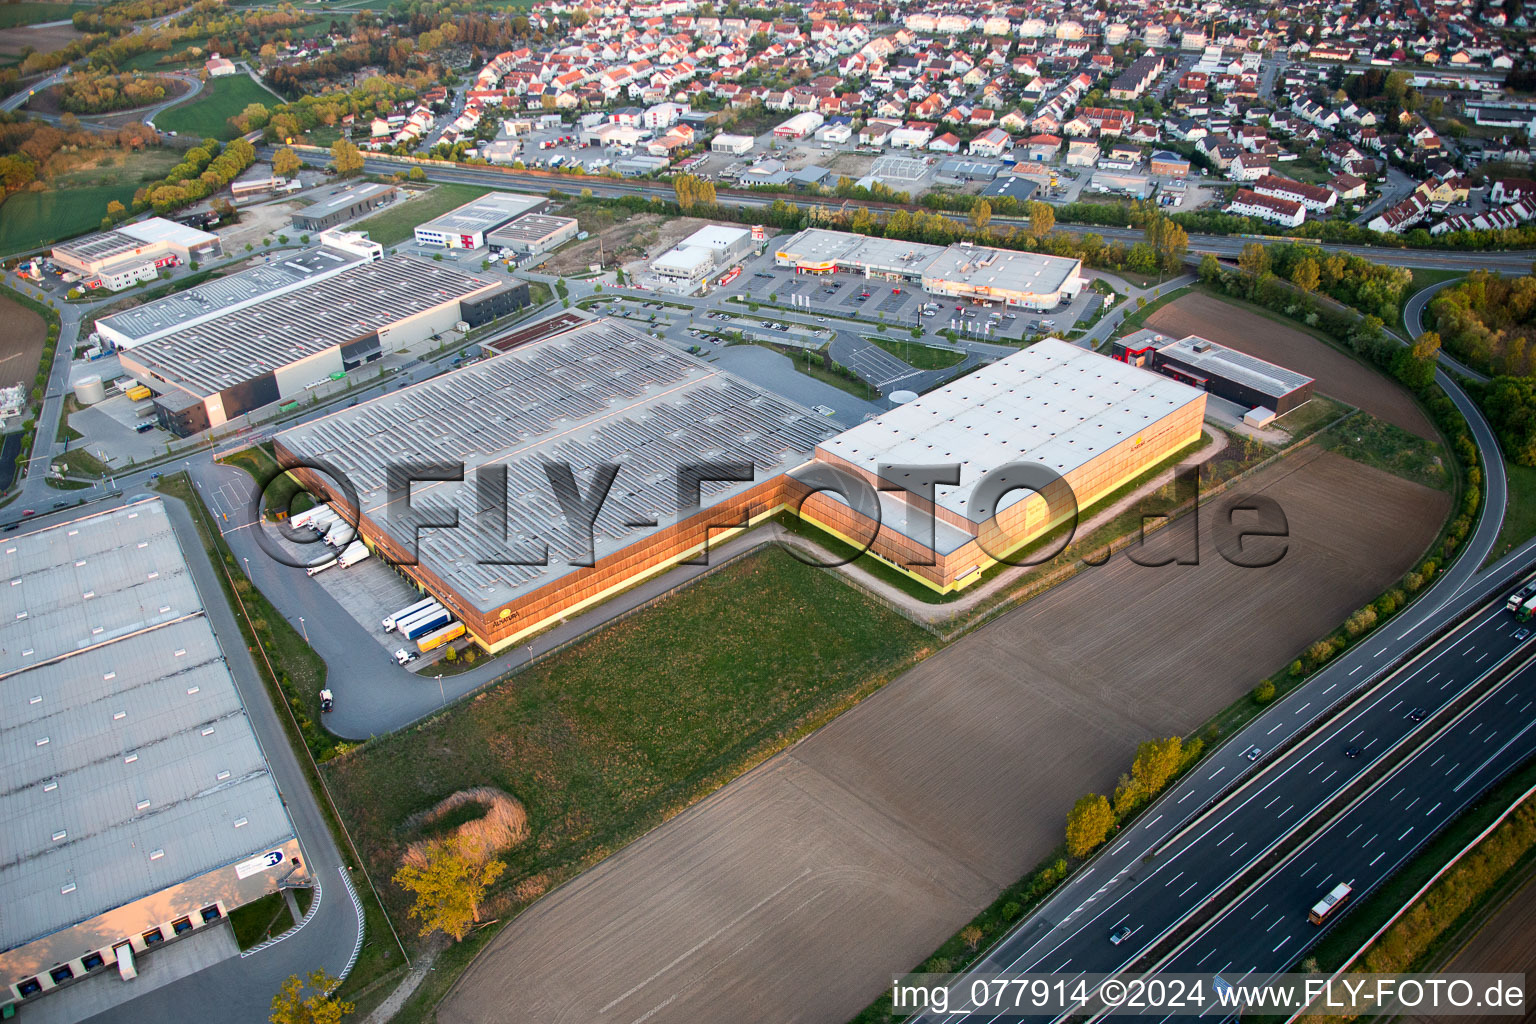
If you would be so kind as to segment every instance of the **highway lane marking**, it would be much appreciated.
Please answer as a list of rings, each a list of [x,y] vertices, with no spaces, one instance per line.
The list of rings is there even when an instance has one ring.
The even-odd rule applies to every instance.
[[[1531,707],[1533,702],[1528,702],[1520,709],[1520,713],[1522,713]]]
[[[1291,936],[1287,935],[1286,937],[1282,939],[1280,943],[1271,951],[1276,953],[1282,947],[1290,940]]]
[[[1388,712],[1394,711],[1404,703],[1404,701],[1400,699],[1387,708]]]
[[[1405,832],[1400,835],[1398,842],[1400,842],[1404,839],[1412,832],[1414,827],[1410,826]]]
[[[1236,832],[1229,832],[1222,840],[1218,841],[1217,846],[1221,846],[1226,841],[1231,838]]]
[[[1273,930],[1273,928],[1278,926],[1284,922],[1286,918],[1283,914],[1282,916],[1278,918],[1266,929],[1266,933]]]
[[[1317,867],[1317,862],[1310,865],[1303,871],[1299,877],[1304,878],[1311,871]]]
[[[1214,947],[1206,953],[1194,966],[1198,968],[1203,965],[1203,963],[1216,953],[1216,949]]]
[[[1335,775],[1338,774],[1338,769],[1334,769],[1323,779],[1318,783],[1321,785],[1326,785],[1329,780]]]
[[[1266,735],[1270,735],[1275,731],[1279,729],[1283,723],[1278,723],[1265,733]]]
[[[1337,683],[1332,683],[1324,689],[1323,693],[1328,693],[1332,691],[1337,685]]]
[[[1146,823],[1146,827],[1149,828],[1162,818],[1163,814],[1160,813],[1158,816],[1151,820]],[[1129,868],[1125,869],[1129,871]]]
[[[1530,722],[1505,743],[1453,788],[1452,792],[1459,792],[1470,780],[1481,772],[1484,768],[1512,745],[1534,726],[1536,726],[1536,722]]]
[[[1311,769],[1310,768],[1306,774],[1310,775],[1320,768],[1325,766],[1326,762],[1317,762]]]
[[[1437,756],[1434,761],[1430,763],[1429,767],[1433,767],[1437,765],[1446,756],[1443,752]]]
[[[1191,796],[1194,795],[1194,791],[1190,790],[1182,797],[1180,799],[1177,803],[1181,804]]]
[[[1426,812],[1426,816],[1431,816],[1442,804],[1442,802],[1438,802]]]
[[[1180,898],[1182,898],[1199,885],[1198,879],[1180,893]]]
[[[1443,673],[1437,672],[1428,679],[1427,678],[1426,683],[1433,682],[1440,677],[1440,675]]]
[[[1448,776],[1456,770],[1459,766],[1460,762],[1458,761],[1449,768],[1447,770],[1445,774]]]
[[[1226,766],[1221,766],[1214,772],[1208,777],[1208,781],[1215,778],[1224,771]]]
[[[1310,701],[1295,710],[1294,714],[1300,715],[1304,711],[1312,705]]]
[[[1267,903],[1257,910],[1251,917],[1250,920],[1254,920],[1267,909],[1271,905]]]
[[[1404,811],[1410,810],[1422,797],[1416,796],[1410,803],[1405,806]]]
[[[1249,844],[1245,841],[1229,853],[1229,856],[1235,856]]]
[[[1385,855],[1385,851],[1382,851],[1372,860],[1368,866],[1373,868]]]
[[[1480,665],[1487,657],[1491,656],[1492,652],[1491,650],[1485,650],[1482,656],[1477,659],[1475,663]]]
[[[1448,687],[1451,683],[1455,681],[1453,676],[1438,688],[1443,691],[1443,690]]]
[[[1267,809],[1280,799],[1283,794],[1279,793],[1276,793],[1269,802],[1263,805],[1262,809]]]
[[[1469,729],[1467,734],[1469,737],[1475,734],[1478,729],[1481,728],[1483,723],[1478,722]]]
[[[1346,839],[1352,837],[1355,832],[1359,830],[1363,826],[1363,822],[1360,822],[1346,834]]]
[[[1491,741],[1498,735],[1494,732],[1490,732],[1483,742],[1486,743]]]
[[[1389,802],[1394,801],[1405,792],[1406,786],[1398,788],[1400,789],[1394,793],[1392,797],[1389,798]]]
[[[1165,887],[1170,886],[1185,873],[1181,871],[1171,878],[1165,883]]]
[[[1290,805],[1284,810],[1278,813],[1277,817],[1283,817],[1289,814],[1295,807],[1294,803]]]
[[[1516,699],[1521,695],[1517,692],[1512,692],[1508,698],[1505,703],[1512,703],[1514,699]]]
[[[1387,648],[1384,646],[1375,653],[1374,657],[1379,657],[1386,652]]]
[[[1379,832],[1362,843],[1362,847],[1367,846],[1377,838],[1379,837]]]
[[[1362,665],[1358,665],[1350,671],[1349,675],[1352,676],[1359,672],[1364,666]]]
[[[1352,742],[1362,736],[1365,730],[1362,728],[1349,738],[1348,742]]]

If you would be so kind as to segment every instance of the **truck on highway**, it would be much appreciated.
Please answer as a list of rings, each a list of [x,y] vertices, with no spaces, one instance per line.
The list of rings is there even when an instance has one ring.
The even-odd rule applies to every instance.
[[[440,608],[437,612],[422,616],[400,627],[400,632],[408,639],[415,640],[447,625],[454,620],[451,612]]]
[[[1523,603],[1516,617],[1521,621],[1526,621],[1531,619],[1536,613],[1536,596],[1532,596]]]
[[[393,632],[398,623],[422,611],[426,610],[437,603],[432,597],[426,597],[382,619],[382,626],[385,632]]]
[[[1530,583],[1510,596],[1506,605],[1507,610],[1513,613],[1518,613],[1527,600],[1536,595],[1536,583]]]
[[[1313,925],[1321,925],[1348,899],[1352,892],[1352,888],[1349,884],[1341,882],[1310,909],[1309,920]]]
[[[370,552],[364,543],[359,540],[351,543],[336,560],[342,568],[348,568],[370,557]]]
[[[448,625],[428,633],[417,640],[418,649],[423,653],[433,650],[465,634],[465,625],[461,622],[455,621]]]

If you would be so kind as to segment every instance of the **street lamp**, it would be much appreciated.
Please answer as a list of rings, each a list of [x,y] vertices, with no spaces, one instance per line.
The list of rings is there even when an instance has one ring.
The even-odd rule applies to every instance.
[[[446,706],[446,699],[442,681],[443,676],[440,672],[436,677],[440,688],[440,698],[443,706]]]
[[[300,616],[299,620],[304,638],[307,645],[309,644],[309,639],[307,635],[307,628],[305,625],[304,617]]]

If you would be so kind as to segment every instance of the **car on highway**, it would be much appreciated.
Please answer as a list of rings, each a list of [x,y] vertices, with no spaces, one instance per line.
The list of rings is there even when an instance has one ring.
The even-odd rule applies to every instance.
[[[1262,754],[1262,749],[1257,746],[1251,746],[1244,754],[1246,760],[1252,762],[1257,760]]]
[[[817,320],[818,323],[827,323],[827,317],[818,317]]]
[[[1344,755],[1349,758],[1354,759],[1358,758],[1361,754],[1363,752],[1361,747],[1357,746],[1350,746],[1344,750]]]
[[[25,509],[22,513],[22,518],[26,518],[34,516],[37,513],[32,509]]]
[[[1114,945],[1120,945],[1132,932],[1132,928],[1128,925],[1123,925],[1109,933],[1109,941]]]
[[[1407,717],[1410,721],[1417,722],[1422,722],[1425,718],[1427,713],[1425,709],[1421,707],[1415,707],[1408,712]]]
[[[1522,628],[1513,634],[1513,638],[1517,641],[1522,641],[1526,639],[1530,636],[1530,629],[1526,628]]]

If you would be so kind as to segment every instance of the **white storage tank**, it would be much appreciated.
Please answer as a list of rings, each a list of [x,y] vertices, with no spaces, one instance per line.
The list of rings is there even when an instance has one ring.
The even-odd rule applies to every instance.
[[[93,405],[105,400],[105,388],[101,376],[92,374],[81,378],[72,386],[76,400],[82,405]]]

